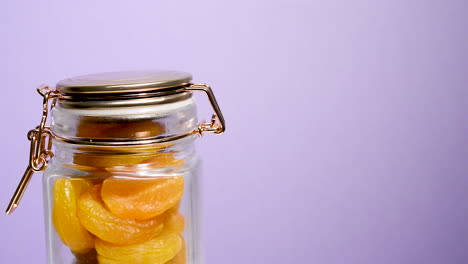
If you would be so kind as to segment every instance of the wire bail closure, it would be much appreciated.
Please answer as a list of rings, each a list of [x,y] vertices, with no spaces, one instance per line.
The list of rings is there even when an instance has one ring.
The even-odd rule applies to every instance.
[[[28,165],[20,182],[7,208],[6,213],[7,215],[13,212],[17,208],[30,181],[34,172],[41,172],[46,169],[49,161],[53,156],[52,147],[52,136],[49,127],[46,126],[46,122],[48,117],[49,108],[54,107],[57,94],[55,91],[51,91],[48,86],[43,85],[37,88],[38,93],[43,97],[43,110],[40,125],[28,132],[27,136],[30,141],[30,152]],[[49,100],[54,99],[53,103],[49,107]]]
[[[41,119],[40,125],[33,129],[28,132],[28,138],[31,142],[29,165],[33,171],[38,172],[44,171],[48,165],[48,161],[53,157],[52,148],[52,135],[48,126],[46,126],[46,122],[48,117],[49,109],[49,100],[53,100],[50,108],[54,107],[57,97],[58,99],[58,92],[50,90],[48,86],[41,86],[37,88],[38,93],[43,97],[43,111]]]
[[[206,93],[210,102],[215,113],[212,115],[211,122],[207,123],[202,123],[198,125],[198,133],[200,137],[203,133],[208,132],[218,134],[224,133],[225,129],[225,121],[221,111],[215,97],[213,92],[210,86],[205,84],[192,84],[185,90],[192,91],[201,91]]]
[[[56,90],[51,90],[47,85],[43,85],[37,88],[37,92],[43,97],[42,114],[40,125],[28,132],[27,136],[30,141],[30,151],[28,165],[16,189],[6,210],[7,215],[11,214],[18,206],[32,177],[35,172],[43,172],[47,168],[49,161],[53,158],[52,143],[52,139],[60,140],[71,143],[84,144],[90,144],[90,141],[72,141],[61,138],[51,132],[50,127],[46,125],[49,112],[55,105],[62,95]],[[210,85],[205,84],[189,84],[183,90],[194,92],[196,91],[205,92],[215,113],[212,116],[210,122],[203,122],[197,125],[197,129],[182,135],[178,135],[160,139],[135,141],[140,144],[147,144],[171,141],[195,134],[197,134],[201,137],[204,133],[222,134],[225,130],[225,121]],[[135,142],[123,142],[123,144],[133,145]],[[98,141],[92,144],[100,144]],[[109,145],[114,145],[111,141]]]

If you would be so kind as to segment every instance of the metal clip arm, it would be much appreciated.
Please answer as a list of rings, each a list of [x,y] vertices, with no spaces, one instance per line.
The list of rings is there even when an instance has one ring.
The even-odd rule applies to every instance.
[[[57,97],[55,96],[57,95],[46,86],[42,86],[36,89],[43,98],[43,111],[40,125],[28,132],[28,138],[30,141],[30,153],[28,165],[22,178],[19,183],[17,188],[6,210],[6,214],[12,213],[18,206],[31,179],[34,172],[39,172],[43,171],[47,168],[48,162],[53,156],[52,150],[52,139],[50,131],[46,124],[49,108],[49,100]]]
[[[219,106],[212,90],[210,86],[205,84],[192,84],[186,89],[189,91],[201,91],[206,93],[210,102],[215,113],[212,115],[211,122],[207,123],[203,123],[199,124],[198,128],[198,132],[201,136],[205,132],[211,132],[217,134],[222,134],[225,130],[225,121]]]

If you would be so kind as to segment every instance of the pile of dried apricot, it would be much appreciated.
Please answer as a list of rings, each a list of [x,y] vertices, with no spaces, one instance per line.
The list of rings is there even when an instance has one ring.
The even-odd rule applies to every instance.
[[[75,257],[77,264],[186,264],[185,242],[183,237],[185,217],[179,212],[179,205],[184,192],[184,180],[183,176],[159,177],[122,177],[116,175],[130,175],[137,170],[155,170],[180,165],[183,161],[175,158],[173,153],[157,151],[168,146],[160,144],[156,146],[133,147],[129,150],[97,151],[90,147],[79,148],[73,155],[73,163],[68,166],[88,173],[89,177],[58,178],[54,183],[52,218],[56,233],[65,245],[69,246]],[[80,121],[75,137],[99,140],[104,139],[147,139],[162,135],[165,131],[164,126],[152,120],[129,120],[125,121],[105,120],[99,117],[87,117]]]
[[[182,264],[186,263],[185,242],[182,234],[184,230],[184,217],[179,211],[179,204],[184,192],[184,178],[180,176],[172,177],[144,178],[110,176],[101,182],[92,181],[85,178],[60,178],[55,181],[53,191],[54,204],[53,209],[53,223],[56,231],[63,243],[69,247],[76,257],[76,263],[123,264],[158,264],[173,263]]]

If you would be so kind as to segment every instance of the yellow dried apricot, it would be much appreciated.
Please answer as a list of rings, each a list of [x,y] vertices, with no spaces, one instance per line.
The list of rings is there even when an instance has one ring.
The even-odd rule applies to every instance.
[[[124,219],[116,216],[106,209],[105,205],[102,200],[100,195],[101,189],[101,185],[95,185],[81,196],[78,202],[78,216],[82,225],[89,231],[101,239],[108,242],[119,245],[126,245],[142,243],[156,237],[162,230],[166,215],[162,215],[145,220]]]
[[[182,196],[184,191],[184,178],[180,176],[174,177],[148,178],[128,178],[110,177],[104,180],[101,191],[102,199],[112,213],[122,218],[131,219],[136,219],[145,220],[163,214],[164,212],[178,203]]]
[[[168,264],[186,264],[186,247],[184,238],[181,235],[182,245],[181,249],[173,259],[168,262],[165,263]]]
[[[94,248],[94,236],[87,231],[81,224],[77,215],[77,202],[81,194],[83,193],[93,185],[90,182],[84,179],[74,178],[60,178],[55,181],[53,189],[53,200],[54,200],[52,216],[53,224],[58,235],[64,244],[70,247],[71,250],[78,253],[85,253]]]
[[[164,230],[160,235],[151,240],[140,244],[127,246],[122,246],[116,245],[97,239],[96,242],[96,249],[98,253],[98,259],[100,264],[164,264],[175,257],[182,247],[183,242],[179,234],[172,231]]]

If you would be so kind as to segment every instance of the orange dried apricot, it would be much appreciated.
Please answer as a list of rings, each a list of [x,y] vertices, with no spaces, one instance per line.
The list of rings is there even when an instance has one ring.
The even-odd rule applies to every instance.
[[[174,153],[158,153],[151,158],[147,160],[144,161],[144,163],[148,164],[149,167],[153,169],[169,167],[170,166],[177,166],[183,164],[184,161],[180,159],[176,159],[174,155]]]
[[[108,242],[119,245],[126,245],[142,243],[156,237],[162,231],[165,215],[161,215],[156,217],[145,220],[124,219],[116,216],[106,209],[105,205],[102,200],[100,195],[101,189],[101,185],[95,185],[81,196],[78,202],[78,216],[82,225],[89,231],[101,239]]]
[[[145,220],[163,214],[164,212],[178,203],[182,196],[184,191],[184,178],[180,176],[174,177],[148,178],[128,178],[110,177],[104,180],[101,191],[102,199],[112,213],[122,218]]]
[[[183,164],[183,160],[177,159],[174,157],[174,153],[158,153],[156,154],[148,154],[137,156],[133,155],[129,155],[120,157],[116,156],[113,161],[109,159],[110,160],[104,162],[104,165],[108,166],[104,169],[109,172],[120,172],[129,173],[135,172],[139,170],[155,170],[174,166],[178,166]],[[96,165],[102,165],[103,163],[102,161]],[[155,148],[153,151],[157,151]]]
[[[183,215],[179,212],[176,210],[169,209],[167,213],[167,216],[165,221],[164,226],[165,229],[174,231],[180,234],[184,233],[185,225],[185,219]]]
[[[165,263],[168,264],[186,264],[186,247],[184,238],[181,235],[182,245],[181,249],[173,259],[168,262]]]
[[[75,153],[73,160],[74,164],[89,167],[93,167],[97,169],[101,168],[107,168],[119,166],[126,166],[135,165],[143,162],[151,156],[147,154],[144,155],[116,153],[108,152],[110,153]]]
[[[164,230],[160,235],[146,242],[140,244],[127,246],[122,246],[116,245],[97,239],[96,242],[96,249],[98,253],[98,259],[100,264],[163,264],[174,258],[181,249],[183,241],[178,233],[172,231]]]
[[[100,168],[93,167],[84,165],[70,164],[65,164],[65,167],[67,167],[71,169],[82,171],[90,173],[99,172],[103,172],[106,171]]]
[[[70,247],[71,250],[78,253],[85,253],[94,248],[94,236],[87,231],[81,224],[77,215],[77,202],[81,194],[83,193],[93,185],[90,182],[84,179],[60,178],[55,181],[53,189],[53,198],[54,202],[53,206],[52,215],[53,224],[58,235],[64,244]]]
[[[92,139],[96,140],[103,139],[124,139],[147,138],[155,137],[164,133],[165,130],[163,126],[151,119],[147,120],[111,120],[100,117],[85,117],[79,122],[76,133],[76,137]],[[87,166],[99,168],[105,168],[119,166],[135,165],[151,158],[152,154],[131,154],[127,153],[134,150],[130,149],[120,153],[108,152],[95,152],[92,147],[79,148],[83,153],[75,153],[73,160],[76,165]],[[159,149],[163,146],[156,146],[155,149]]]
[[[129,138],[145,138],[154,137],[162,134],[165,130],[161,124],[150,119],[146,120],[107,120],[100,117],[85,117],[80,122],[77,129],[76,136],[84,138],[105,139],[118,138],[122,139]]]

